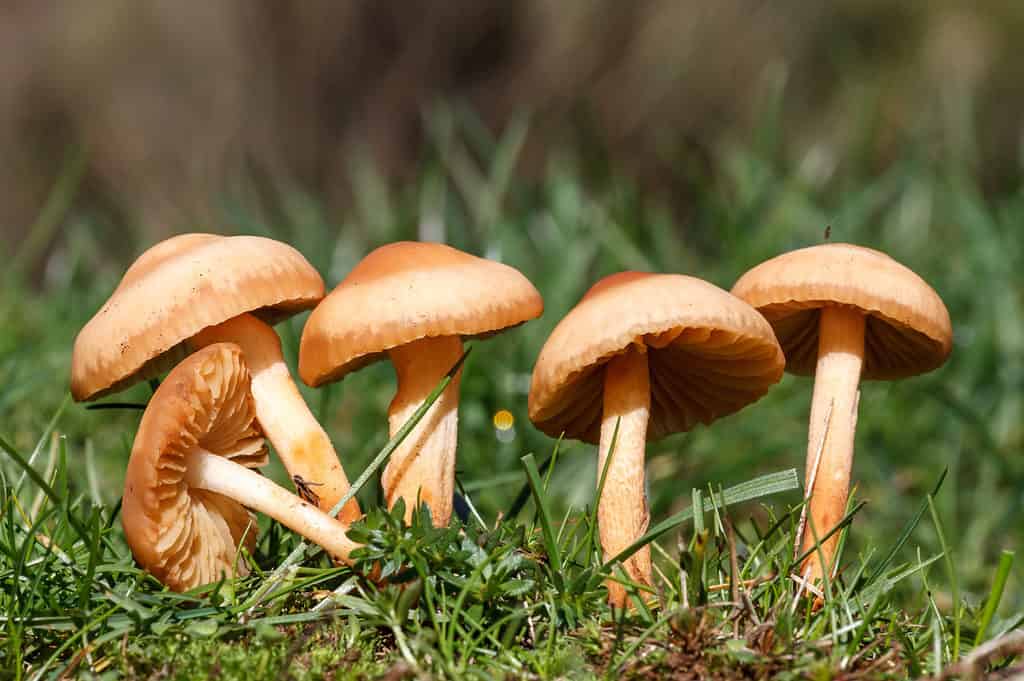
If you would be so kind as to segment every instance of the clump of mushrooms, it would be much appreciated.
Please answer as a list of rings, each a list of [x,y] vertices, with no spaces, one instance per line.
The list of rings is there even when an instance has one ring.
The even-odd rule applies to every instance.
[[[349,562],[351,552],[359,546],[346,537],[347,526],[253,470],[267,462],[267,453],[260,430],[242,350],[235,344],[213,343],[188,357],[170,372],[149,401],[135,438],[125,480],[122,520],[128,543],[138,563],[171,589],[181,591],[247,573],[247,565],[237,553],[240,545],[252,550],[256,537],[256,527],[250,509],[266,514],[326,549],[336,561]]]
[[[539,316],[544,309],[540,294],[520,272],[503,264],[479,258],[439,243],[397,242],[375,249],[316,307],[305,326],[300,345],[299,370],[302,380],[315,388],[384,358],[390,359],[398,376],[398,389],[388,411],[390,435],[394,435],[463,354],[463,339],[490,335]],[[381,477],[388,508],[404,498],[407,522],[420,502],[427,504],[435,526],[448,526],[453,506],[457,436],[457,416],[460,370],[424,417],[393,454]]]
[[[949,313],[937,293],[920,276],[880,251],[837,242],[784,253],[753,268],[739,279],[731,291],[758,309],[771,323],[786,355],[787,370],[795,374],[815,376],[808,437],[805,485],[809,488],[808,525],[797,539],[801,553],[812,552],[801,567],[801,573],[811,581],[834,574],[838,567],[835,558],[839,537],[836,533],[816,547],[815,536],[822,539],[836,527],[846,512],[861,380],[893,380],[928,372],[944,364],[952,348],[952,331]]]
[[[298,489],[323,509],[330,510],[349,490],[348,480],[327,434],[312,415],[291,378],[281,352],[280,340],[270,325],[312,307],[324,297],[322,277],[297,250],[280,242],[256,236],[223,237],[210,234],[183,234],[164,241],[148,249],[129,267],[113,295],[77,335],[72,356],[71,391],[77,401],[96,399],[166,371],[188,353],[215,342],[230,341],[240,346],[252,371],[252,386],[257,418]],[[347,523],[361,516],[357,502],[353,498],[337,516]]]
[[[784,358],[769,324],[745,302],[702,280],[682,275],[624,272],[600,279],[559,323],[546,342],[534,367],[529,398],[529,418],[543,431],[556,438],[561,435],[599,444],[598,478],[611,457],[598,508],[599,533],[606,560],[613,558],[645,533],[649,520],[645,488],[645,442],[692,429],[698,422],[708,424],[759,399],[783,374]],[[653,583],[649,547],[645,547],[624,562],[628,577],[643,586]],[[627,591],[619,582],[608,580],[609,601],[618,608],[626,604]]]

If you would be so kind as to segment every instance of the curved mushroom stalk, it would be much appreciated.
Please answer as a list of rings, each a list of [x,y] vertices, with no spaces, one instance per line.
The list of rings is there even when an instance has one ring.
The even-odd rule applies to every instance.
[[[382,483],[388,507],[392,508],[400,497],[405,501],[405,521],[410,522],[419,501],[429,507],[433,524],[437,527],[448,526],[452,512],[457,440],[459,386],[461,369],[416,426],[394,452],[382,475]],[[420,340],[388,350],[398,378],[398,390],[388,409],[390,436],[394,436],[462,355],[462,342],[458,336],[445,336]]]
[[[606,561],[616,555],[645,533],[650,522],[645,489],[645,451],[651,399],[647,354],[644,347],[633,347],[606,364],[598,465],[598,482],[611,454],[598,509],[599,533]],[[648,585],[652,584],[652,570],[649,546],[645,546],[623,563],[626,574],[634,581]],[[627,601],[627,591],[623,585],[608,579],[609,602],[616,607],[624,607]]]
[[[224,457],[197,448],[190,451],[183,457],[186,470],[183,480],[191,487],[218,494],[268,516],[327,550],[335,560],[351,564],[350,553],[361,545],[349,540],[346,534],[347,526],[331,517],[318,508],[284,489],[263,476]]]
[[[854,450],[854,440],[857,416],[858,390],[863,365],[865,341],[865,316],[857,309],[835,306],[823,308],[820,315],[818,357],[810,416],[807,458],[806,484],[813,485],[807,511],[808,525],[803,532],[801,554],[815,548],[815,535],[821,539],[839,523],[846,511]],[[839,538],[838,533],[820,543],[820,551],[814,550],[801,567],[801,574],[812,581],[821,579],[823,574],[833,575],[836,567],[834,560]]]
[[[348,492],[350,485],[329,437],[312,414],[293,381],[282,354],[279,337],[271,327],[251,314],[243,314],[218,325],[206,328],[192,338],[188,343],[196,349],[220,342],[236,343],[241,348],[251,375],[251,388],[259,424],[274,446],[288,473],[303,497],[327,512]],[[357,500],[351,499],[336,516],[344,523],[355,522],[361,515]]]

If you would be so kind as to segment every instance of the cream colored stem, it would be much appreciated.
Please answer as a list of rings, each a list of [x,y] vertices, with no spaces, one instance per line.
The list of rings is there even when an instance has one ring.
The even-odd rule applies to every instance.
[[[857,415],[858,389],[864,356],[865,316],[856,310],[840,307],[822,308],[819,326],[819,348],[809,426],[806,481],[815,480],[809,501],[808,524],[804,531],[801,553],[815,547],[815,532],[820,539],[835,527],[845,514],[854,452],[854,439]],[[817,551],[806,559],[801,571],[813,581],[821,578],[826,568],[831,576],[835,567],[833,563],[839,537],[838,533],[821,544],[821,557]],[[816,474],[813,469],[819,447],[822,451]]]
[[[293,482],[303,495],[327,512],[349,491],[349,482],[328,436],[311,412],[294,383],[283,357],[279,338],[271,327],[252,315],[244,314],[221,324],[205,329],[190,340],[190,345],[197,349],[218,342],[231,342],[239,345],[251,374],[251,389],[260,426],[273,445]],[[361,516],[358,504],[353,498],[342,509],[337,518],[348,525]]]
[[[399,498],[405,499],[405,519],[410,523],[418,498],[430,508],[433,524],[438,527],[447,526],[451,517],[454,489],[457,437],[460,370],[428,411],[392,455],[382,475],[382,483],[388,507],[392,508]],[[388,410],[390,434],[392,438],[463,354],[460,337],[449,336],[423,339],[392,349],[389,353],[398,378],[398,390]]]
[[[645,451],[647,427],[650,413],[650,388],[647,355],[644,348],[633,348],[609,361],[605,369],[603,414],[600,438],[598,466],[598,483],[610,453],[611,457],[598,509],[599,533],[606,560],[617,554],[645,533],[648,527],[649,517],[645,488]],[[645,546],[624,563],[625,572],[634,581],[648,585],[652,583],[652,570],[649,546]],[[621,584],[608,580],[609,603],[618,607],[626,606],[627,592]],[[611,452],[613,436],[616,444]]]
[[[346,534],[347,526],[252,470],[215,454],[197,449],[188,453],[185,458],[186,471],[185,482],[190,486],[219,494],[272,518],[324,548],[337,560],[350,563],[350,553],[361,545],[349,540]]]

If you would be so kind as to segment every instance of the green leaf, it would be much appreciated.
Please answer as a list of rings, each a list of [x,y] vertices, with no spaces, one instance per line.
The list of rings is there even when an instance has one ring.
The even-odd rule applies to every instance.
[[[714,502],[719,507],[725,507],[780,493],[799,489],[799,482],[795,468],[765,475],[729,488],[714,497]],[[641,537],[604,564],[601,569],[606,569],[616,562],[624,561],[645,545],[680,526],[692,518],[693,512],[692,507],[679,512],[657,524]]]
[[[209,638],[215,636],[219,629],[220,625],[218,621],[214,619],[203,619],[189,622],[184,629],[185,633],[195,638]]]

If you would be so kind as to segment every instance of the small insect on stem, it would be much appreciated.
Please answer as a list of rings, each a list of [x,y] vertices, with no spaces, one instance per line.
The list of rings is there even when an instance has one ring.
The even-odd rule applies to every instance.
[[[323,483],[307,481],[300,475],[295,474],[292,478],[299,495],[302,499],[315,506],[319,506],[320,502],[320,498],[311,488],[314,486],[323,486]]]

